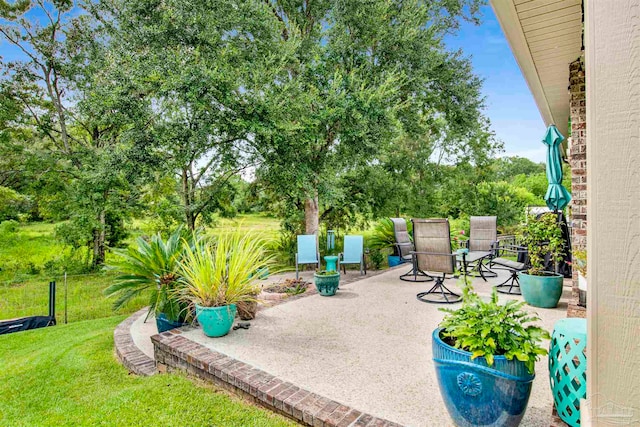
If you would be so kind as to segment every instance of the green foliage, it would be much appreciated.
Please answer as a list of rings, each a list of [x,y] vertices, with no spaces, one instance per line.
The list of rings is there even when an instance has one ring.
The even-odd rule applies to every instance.
[[[528,206],[536,205],[538,201],[533,194],[523,188],[517,187],[503,181],[497,182],[481,182],[476,188],[477,195],[475,201],[476,201],[473,212],[474,215],[496,215],[501,225],[511,225],[522,221]]]
[[[113,65],[106,51],[106,40],[101,35],[101,28],[84,10],[89,4],[78,5],[65,1],[44,2],[28,2],[28,8],[15,7],[1,8],[0,40],[25,53],[13,60],[1,60],[2,69],[0,102],[10,107],[8,116],[0,119],[10,126],[9,137],[10,142],[1,146],[2,154],[9,154],[7,164],[11,169],[10,184],[36,195],[37,210],[52,219],[65,219],[74,224],[76,243],[80,238],[92,252],[92,261],[95,266],[103,264],[108,244],[116,245],[122,235],[118,223],[127,216],[135,198],[135,191],[131,186],[143,169],[143,156],[131,138],[132,128],[126,118],[137,113],[136,97],[129,97],[124,107],[117,96],[126,80],[109,77]],[[17,159],[23,159],[26,167],[15,168]],[[40,21],[31,17],[40,14],[48,18]],[[17,110],[13,100],[20,100]]]
[[[18,231],[19,224],[17,221],[13,220],[5,220],[1,222],[0,223],[0,234],[14,233]]]
[[[526,158],[515,156],[510,157],[502,157],[494,160],[492,164],[492,168],[494,171],[496,180],[501,181],[509,181],[517,177],[523,176],[525,177],[533,175],[545,174],[545,167],[544,163],[536,163]]]
[[[35,274],[41,273],[48,276],[41,280],[46,283],[54,275],[60,275],[66,272],[70,274],[83,274],[94,271],[87,253],[87,249],[83,247],[76,249],[63,245],[53,237],[53,231],[55,226],[51,224],[33,223],[16,227],[17,223],[13,221],[6,221],[7,230],[0,225],[0,280],[20,281],[29,279]]]
[[[561,261],[565,253],[564,242],[562,238],[562,232],[558,220],[558,216],[552,213],[542,214],[539,218],[531,214],[527,219],[527,222],[523,225],[519,235],[520,242],[527,248],[529,257],[530,267],[527,274],[536,275],[544,275],[545,259],[545,255],[550,254],[551,261],[557,262]]]
[[[0,185],[0,221],[21,219],[21,214],[27,214],[31,208],[31,203],[29,197],[21,194],[12,189]]]
[[[537,198],[534,205],[545,205],[544,198],[548,187],[548,183],[546,173],[541,172],[535,174],[527,175],[523,174],[517,175],[511,178],[510,181],[512,185],[526,189]]]
[[[119,426],[174,425],[212,426],[293,427],[294,423],[278,415],[244,402],[200,381],[196,382],[176,373],[146,377],[131,374],[113,355],[113,330],[125,317],[118,316],[105,319],[89,321],[0,336],[0,393],[4,396],[0,416],[0,425],[17,427],[36,426],[44,427],[63,426],[89,427],[98,425]]]
[[[339,276],[340,274],[339,272],[335,271],[320,270],[320,271],[315,272],[314,275],[319,276]]]
[[[407,177],[397,172],[385,177],[385,168],[400,169],[405,159],[377,162],[381,156],[396,151],[396,145],[404,141],[424,149],[414,164],[419,165],[433,154],[449,160],[484,153],[491,137],[481,113],[480,80],[472,73],[469,61],[458,52],[448,52],[441,39],[456,30],[458,21],[465,17],[475,19],[480,2],[472,0],[437,2],[373,0],[369,2],[323,2],[310,8],[286,1],[268,2],[265,18],[272,28],[262,41],[272,43],[272,52],[279,52],[279,66],[264,75],[269,79],[263,86],[246,87],[248,92],[265,94],[252,109],[263,114],[255,133],[255,148],[264,160],[257,175],[268,185],[284,196],[289,210],[306,208],[308,218],[333,215],[345,218],[371,217],[370,202],[392,208],[372,191],[360,191],[362,185],[349,179],[377,163],[381,165],[375,172],[376,184],[388,183],[386,194],[396,190],[394,184]],[[313,222],[308,222],[306,232],[312,232]],[[429,170],[429,164],[419,170]]]
[[[369,238],[367,239],[366,246],[372,249],[376,249],[382,251],[392,249],[396,241],[394,231],[393,222],[388,218],[381,218],[374,226]],[[412,229],[412,224],[410,220],[407,220],[407,226],[409,234],[411,235]]]
[[[572,251],[573,262],[572,267],[582,275],[582,276],[587,277],[587,251],[582,249]]]
[[[381,250],[376,248],[370,250],[368,258],[370,260],[371,264],[375,270],[377,270],[381,269],[381,268],[384,263],[384,256]]]
[[[514,300],[510,300],[503,305],[498,303],[498,294],[494,287],[490,301],[485,301],[474,292],[470,286],[466,286],[463,291],[463,300],[462,307],[456,310],[446,309],[440,310],[448,313],[440,324],[443,329],[442,337],[450,339],[455,347],[472,353],[472,359],[483,356],[489,366],[493,365],[494,356],[503,356],[510,360],[516,359],[524,363],[530,372],[534,373],[535,363],[538,358],[547,354],[547,350],[540,345],[542,340],[551,338],[546,330],[529,323],[541,321],[538,316],[522,309],[525,303]]]
[[[295,262],[295,255],[297,248],[297,243],[296,234],[283,229],[278,234],[277,238],[272,239],[268,244],[268,249],[271,254],[273,254],[275,265],[282,269],[293,266]]]
[[[119,250],[115,251],[119,259],[108,267],[119,272],[114,284],[105,289],[105,295],[116,298],[113,304],[113,309],[117,310],[139,295],[149,293],[149,313],[163,313],[171,320],[185,319],[189,313],[185,305],[181,304],[177,294],[181,287],[179,271],[179,264],[184,250],[181,238],[182,229],[178,228],[164,241],[159,234],[153,235],[148,243],[143,237],[136,240],[137,247],[130,247],[125,250]]]

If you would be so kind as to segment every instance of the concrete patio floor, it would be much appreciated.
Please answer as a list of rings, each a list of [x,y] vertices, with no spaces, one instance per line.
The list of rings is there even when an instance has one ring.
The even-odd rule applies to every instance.
[[[199,328],[183,332],[185,337],[323,396],[385,419],[409,426],[448,426],[452,424],[440,395],[431,358],[431,334],[445,314],[438,310],[441,305],[423,303],[416,299],[416,293],[431,288],[431,283],[416,284],[401,281],[397,277],[408,268],[403,266],[373,277],[343,285],[334,297],[312,295],[283,303],[260,311],[248,330],[239,329],[222,338],[208,339]],[[550,426],[552,402],[549,386],[547,362],[545,357],[536,366],[537,375],[527,411],[521,426]],[[131,326],[134,342],[148,354],[154,351],[148,337],[156,332],[154,322],[143,323],[141,318]],[[557,309],[527,308],[540,314],[542,326],[551,331],[556,320],[566,317],[566,301],[570,294],[570,288],[566,288],[562,300]],[[486,283],[479,279],[474,279],[474,287],[480,295],[490,296],[492,284],[501,283],[506,272]],[[449,288],[457,288],[455,278],[447,281]],[[501,299],[521,297],[501,295]],[[456,309],[458,303],[448,306]]]

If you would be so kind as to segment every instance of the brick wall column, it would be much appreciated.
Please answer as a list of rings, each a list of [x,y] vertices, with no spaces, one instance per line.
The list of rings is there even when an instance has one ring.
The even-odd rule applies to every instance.
[[[570,65],[570,82],[569,86],[570,96],[570,110],[571,126],[570,149],[569,158],[572,176],[572,200],[570,205],[572,232],[571,238],[573,251],[580,249],[586,249],[587,217],[587,201],[586,134],[587,130],[586,121],[586,102],[584,62],[584,54]],[[570,303],[568,317],[585,317],[585,310]],[[576,269],[573,269],[573,289],[574,301],[577,301],[578,290]]]

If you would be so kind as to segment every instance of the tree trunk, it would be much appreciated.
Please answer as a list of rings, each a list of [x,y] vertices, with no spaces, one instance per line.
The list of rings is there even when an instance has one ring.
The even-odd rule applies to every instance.
[[[191,194],[188,173],[186,169],[182,169],[182,197],[184,205],[184,211],[186,223],[189,231],[193,232],[195,229],[195,218],[191,201]]]
[[[305,234],[314,234],[318,235],[319,225],[319,210],[318,195],[316,190],[314,197],[309,199],[305,200]]]
[[[105,212],[106,211],[102,210],[99,215],[99,227],[94,231],[93,248],[93,265],[95,266],[102,265],[105,260],[105,251],[106,229]]]

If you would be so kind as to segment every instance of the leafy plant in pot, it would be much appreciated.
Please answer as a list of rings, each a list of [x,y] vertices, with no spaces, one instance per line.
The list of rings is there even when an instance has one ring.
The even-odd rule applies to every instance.
[[[440,390],[447,409],[456,426],[470,426],[485,425],[514,427],[519,424],[525,412],[535,375],[534,371],[536,359],[547,354],[547,350],[539,344],[545,339],[549,339],[549,332],[531,323],[540,321],[537,315],[526,312],[523,308],[525,303],[511,300],[503,304],[498,304],[498,295],[494,287],[490,301],[485,301],[475,294],[469,285],[463,288],[463,305],[458,310],[440,309],[448,313],[432,335],[433,357]]]
[[[184,325],[191,316],[187,305],[180,298],[178,294],[182,286],[178,271],[178,267],[183,251],[181,239],[182,228],[178,228],[164,241],[159,233],[151,237],[149,242],[142,238],[137,238],[135,247],[130,247],[124,250],[113,250],[118,257],[116,262],[107,267],[120,272],[114,283],[105,290],[105,294],[109,297],[117,297],[113,305],[114,310],[118,310],[140,294],[149,292],[149,314],[153,313],[155,317],[158,331],[163,332]]]
[[[564,242],[557,215],[549,213],[536,217],[530,215],[519,236],[522,244],[527,248],[529,260],[529,268],[524,272],[518,273],[519,281],[522,295],[525,301],[532,306],[544,308],[555,308],[562,294],[563,278],[560,274],[545,270],[546,257],[554,264],[562,260],[564,252]]]
[[[255,302],[260,289],[255,283],[257,277],[250,274],[258,269],[268,267],[273,259],[266,254],[266,245],[264,239],[249,233],[234,232],[221,235],[215,241],[208,239],[199,239],[191,246],[187,245],[179,269],[181,280],[184,286],[181,292],[183,301],[195,307],[196,317],[208,337],[218,337],[226,335],[232,326],[237,310],[237,304]]]

